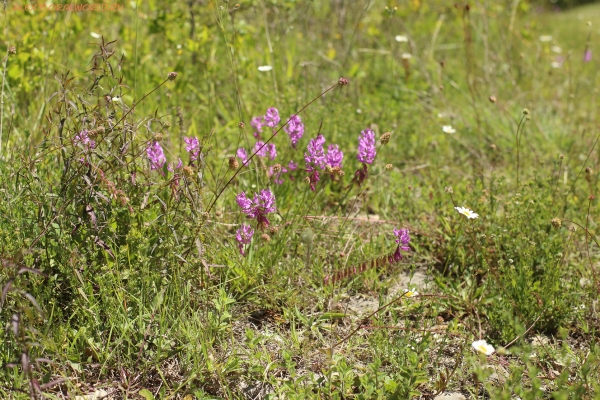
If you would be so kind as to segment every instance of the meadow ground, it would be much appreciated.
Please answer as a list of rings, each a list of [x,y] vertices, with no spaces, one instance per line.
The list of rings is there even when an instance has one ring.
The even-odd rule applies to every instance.
[[[347,1],[269,0],[172,2],[153,0],[116,3],[116,9],[77,9],[73,6],[4,2],[0,134],[0,320],[0,398],[227,399],[383,398],[390,399],[600,399],[599,303],[598,176],[600,169],[597,73],[599,62],[600,6],[594,4],[563,11],[526,1]]]

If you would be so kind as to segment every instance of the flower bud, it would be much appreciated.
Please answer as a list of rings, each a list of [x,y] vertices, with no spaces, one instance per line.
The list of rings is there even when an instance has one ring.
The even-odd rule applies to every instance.
[[[175,79],[177,76],[178,75],[177,72],[170,72],[168,75],[168,80],[175,80]]]
[[[393,165],[392,164],[388,164],[385,166],[385,170],[388,171],[392,170],[393,169]]]

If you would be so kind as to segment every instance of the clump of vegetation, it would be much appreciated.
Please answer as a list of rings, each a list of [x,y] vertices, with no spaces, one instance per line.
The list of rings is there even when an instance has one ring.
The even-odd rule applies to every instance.
[[[597,6],[547,15],[526,2],[487,4],[328,2],[192,2],[183,4],[154,1],[101,12],[42,10],[5,7],[0,129],[0,317],[7,329],[0,331],[0,397],[5,398],[379,398],[432,398],[453,391],[472,398],[595,398],[599,396],[598,299],[596,209],[598,157],[592,20],[574,23],[578,12],[593,16]]]

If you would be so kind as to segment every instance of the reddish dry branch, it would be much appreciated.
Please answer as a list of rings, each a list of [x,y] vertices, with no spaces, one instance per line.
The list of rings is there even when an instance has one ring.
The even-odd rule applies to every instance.
[[[352,266],[332,274],[329,274],[324,277],[324,284],[334,284],[339,281],[347,278],[364,272],[369,269],[374,268],[380,268],[388,264],[391,264],[399,260],[397,256],[398,251],[394,253],[380,257],[376,259],[370,260],[357,265]]]

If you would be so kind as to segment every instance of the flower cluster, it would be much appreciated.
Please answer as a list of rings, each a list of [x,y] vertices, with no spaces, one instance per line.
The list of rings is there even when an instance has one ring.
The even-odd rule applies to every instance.
[[[279,111],[274,107],[270,107],[267,111],[264,116],[257,116],[252,118],[250,124],[254,129],[253,133],[254,137],[260,140],[264,125],[272,128],[278,125],[280,121]]]
[[[396,250],[394,254],[390,258],[390,262],[397,262],[403,258],[402,254],[401,254],[400,250],[406,251],[410,250],[409,244],[410,240],[409,230],[405,228],[395,229],[393,232],[396,237],[396,242],[398,245]]]
[[[149,159],[150,163],[151,170],[160,169],[162,168],[166,161],[166,156],[165,158],[164,152],[160,144],[156,141],[149,143],[149,144],[146,150],[148,159]]]
[[[243,223],[236,233],[236,239],[238,242],[239,251],[242,256],[246,255],[244,251],[244,245],[250,244],[254,231],[250,225]]]
[[[376,155],[376,143],[374,130],[368,129],[362,131],[359,137],[358,154],[357,158],[361,162],[366,164],[370,164],[373,162]]]
[[[190,160],[193,161],[197,160],[199,155],[200,148],[199,141],[196,137],[185,137],[184,140],[186,144],[186,148],[185,146],[186,151],[190,154]]]
[[[270,189],[265,189],[254,195],[253,200],[250,200],[243,191],[236,196],[236,201],[242,212],[246,214],[248,218],[256,219],[259,228],[263,229],[269,226],[270,222],[267,218],[267,214],[272,213],[276,211],[275,204],[275,197]]]
[[[265,143],[261,141],[257,141],[257,142],[254,147],[254,152],[259,156],[263,157],[267,157],[268,156],[271,161],[274,160],[277,154],[276,148],[275,144],[269,143],[265,145]]]
[[[284,128],[285,132],[289,135],[292,143],[292,146],[295,150],[299,139],[303,137],[304,131],[304,125],[298,115],[294,115],[290,117],[288,124]]]
[[[319,135],[315,138],[310,140],[305,153],[304,157],[306,164],[306,170],[309,174],[308,178],[311,190],[315,190],[315,185],[320,179],[319,173],[317,167],[322,170],[329,168],[336,168],[341,169],[343,157],[343,153],[337,145],[333,144],[329,146],[326,154],[323,147],[326,141],[323,135]]]
[[[89,133],[88,130],[83,130],[76,135],[75,135],[74,139],[74,143],[83,145],[84,148],[88,150],[96,147],[96,144],[94,140],[89,137]]]

